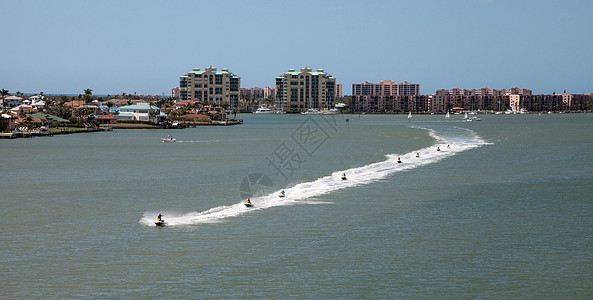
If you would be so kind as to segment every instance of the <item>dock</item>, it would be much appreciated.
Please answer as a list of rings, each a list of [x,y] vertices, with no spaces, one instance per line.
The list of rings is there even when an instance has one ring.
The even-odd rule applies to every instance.
[[[68,129],[43,131],[41,130],[19,131],[15,131],[6,133],[0,133],[0,139],[28,138],[35,137],[51,136],[58,135],[79,133],[83,133],[103,131],[107,131],[110,129],[102,128],[82,128],[80,129]]]

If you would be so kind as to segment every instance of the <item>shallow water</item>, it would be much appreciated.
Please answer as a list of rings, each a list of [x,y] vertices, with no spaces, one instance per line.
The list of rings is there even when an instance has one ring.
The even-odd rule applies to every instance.
[[[593,296],[593,204],[591,200],[593,121],[591,114],[557,114],[549,115],[484,115],[481,122],[463,122],[458,115],[446,120],[441,115],[414,116],[409,123],[406,115],[318,116],[284,115],[242,115],[245,125],[228,127],[202,127],[179,130],[131,130],[0,141],[0,152],[2,196],[0,202],[7,223],[0,236],[0,255],[4,296],[10,297],[79,297],[304,298],[491,298],[512,297],[589,298]],[[157,213],[162,212],[169,226],[160,229],[152,224]],[[182,142],[164,144],[159,139],[170,134]],[[250,196],[255,206],[248,210],[241,203]],[[285,198],[276,197],[281,188],[288,192]],[[338,179],[345,172],[349,180]]]

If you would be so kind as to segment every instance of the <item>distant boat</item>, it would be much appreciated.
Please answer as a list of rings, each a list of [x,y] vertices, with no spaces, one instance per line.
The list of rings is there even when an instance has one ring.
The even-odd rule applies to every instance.
[[[446,118],[450,118],[450,115],[448,110],[445,117]]]
[[[322,110],[322,114],[327,115],[329,115],[340,114],[340,110],[336,108],[331,108],[333,109],[326,109]]]
[[[171,143],[173,142],[177,142],[177,140],[169,135],[165,138],[160,139],[165,143],[167,142]]]
[[[273,114],[274,112],[273,110],[263,106],[261,106],[254,112],[252,113],[257,114]]]
[[[407,116],[409,123],[411,120],[412,116],[411,112],[409,112],[408,117]]]
[[[301,114],[308,115],[308,114],[313,115],[318,115],[323,113],[318,109],[316,108],[311,108],[304,112],[301,112]]]
[[[468,116],[466,111],[465,114],[463,118],[464,119],[468,119]]]

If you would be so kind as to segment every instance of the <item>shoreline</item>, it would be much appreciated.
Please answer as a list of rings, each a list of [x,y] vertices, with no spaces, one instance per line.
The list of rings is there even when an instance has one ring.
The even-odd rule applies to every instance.
[[[94,128],[67,129],[43,131],[39,130],[4,132],[0,133],[0,139],[32,138],[33,137],[42,137],[67,134],[84,133],[106,131],[111,131],[114,129],[180,129],[201,126],[230,126],[243,124],[243,120],[229,120],[225,121],[213,121],[208,123],[190,122],[181,123],[176,127],[169,127],[162,125],[153,125],[138,123],[130,123],[110,124]]]
[[[0,133],[0,139],[9,139],[22,138],[43,137],[48,136],[69,134],[82,133],[96,132],[103,131],[110,131],[110,129],[104,128],[83,128],[79,129],[67,129],[48,131],[33,130],[29,131],[18,131],[6,133]]]

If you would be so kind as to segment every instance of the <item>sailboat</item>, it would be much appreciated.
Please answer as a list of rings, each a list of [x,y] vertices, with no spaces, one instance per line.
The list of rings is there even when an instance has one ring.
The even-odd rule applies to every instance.
[[[409,123],[410,122],[412,117],[411,111],[410,111],[407,118],[408,118]]]
[[[446,118],[450,118],[450,115],[448,110],[445,117]]]
[[[465,114],[463,118],[464,119],[468,119],[468,116],[466,111]]]

